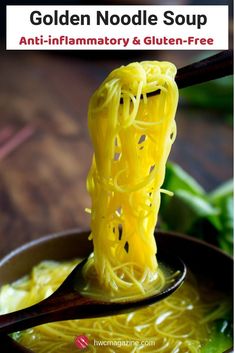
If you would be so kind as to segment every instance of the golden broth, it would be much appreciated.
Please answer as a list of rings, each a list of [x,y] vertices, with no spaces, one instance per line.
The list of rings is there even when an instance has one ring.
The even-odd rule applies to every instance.
[[[77,320],[52,323],[39,326],[13,335],[20,343],[38,353],[74,353],[79,351],[74,342],[76,337],[80,335],[85,335],[89,341],[86,352],[148,352],[171,353],[201,353],[201,348],[209,339],[214,321],[220,318],[231,309],[229,301],[221,293],[209,291],[205,286],[199,286],[195,277],[190,274],[183,285],[173,294],[166,299],[158,303],[128,314],[102,318]],[[45,261],[34,267],[30,275],[19,280],[10,285],[2,286],[0,293],[0,314],[20,309],[33,304],[47,297],[57,288],[78,262],[78,260],[64,263]]]

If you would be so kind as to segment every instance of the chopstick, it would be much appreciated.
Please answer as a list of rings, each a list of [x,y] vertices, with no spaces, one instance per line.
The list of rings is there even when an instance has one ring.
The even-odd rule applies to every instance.
[[[175,80],[179,89],[180,89],[206,82],[223,77],[225,77],[233,74],[233,50],[226,50],[214,55],[207,58],[178,69]],[[160,89],[149,93],[147,93],[147,97],[155,96],[161,93]],[[120,104],[123,104],[123,100],[121,97]],[[141,95],[141,99],[144,97]]]
[[[219,78],[228,76],[233,74],[233,50],[226,50],[202,60],[178,69],[176,77],[176,82],[179,89],[180,89],[202,83]]]

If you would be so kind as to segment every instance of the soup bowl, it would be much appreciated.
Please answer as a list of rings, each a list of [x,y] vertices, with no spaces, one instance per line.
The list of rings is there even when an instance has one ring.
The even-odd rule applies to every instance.
[[[68,231],[49,235],[33,241],[16,249],[6,256],[0,262],[0,286],[14,281],[29,273],[33,267],[43,260],[51,260],[62,261],[85,257],[92,251],[92,242],[88,240],[89,231],[76,229]],[[233,300],[233,259],[222,251],[217,248],[197,239],[176,233],[159,231],[155,234],[159,253],[164,247],[169,253],[174,253],[181,257],[191,271],[196,274],[199,279],[204,278],[208,283],[212,283],[215,288],[224,292]],[[18,344],[16,343],[7,336],[0,336],[1,342],[0,344],[2,353],[7,352],[31,352]],[[233,353],[232,348],[225,353]]]

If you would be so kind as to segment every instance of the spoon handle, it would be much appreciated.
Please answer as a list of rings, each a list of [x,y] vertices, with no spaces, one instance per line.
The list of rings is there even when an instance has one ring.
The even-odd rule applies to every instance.
[[[81,297],[77,291],[73,293],[69,293],[65,296],[66,295],[52,295],[46,299],[37,304],[31,306],[17,311],[2,315],[0,315],[0,334],[5,333],[11,333],[23,330],[39,325],[50,322],[78,318],[83,315],[87,304],[89,304],[89,298]]]
[[[29,349],[24,347],[18,343],[13,339],[7,335],[0,335],[1,349],[1,353],[8,353],[12,352],[17,353],[33,353],[33,351]]]

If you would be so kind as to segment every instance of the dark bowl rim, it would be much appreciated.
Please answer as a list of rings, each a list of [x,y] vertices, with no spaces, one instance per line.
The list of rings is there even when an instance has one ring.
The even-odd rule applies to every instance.
[[[77,227],[69,229],[47,234],[48,235],[38,237],[38,238],[27,242],[19,246],[11,251],[0,259],[0,268],[8,262],[10,262],[13,257],[31,248],[44,243],[48,241],[53,241],[53,239],[63,238],[67,235],[80,234],[78,233],[89,234],[91,229],[87,228]],[[216,246],[208,243],[202,240],[179,232],[161,230],[156,228],[155,233],[156,236],[159,233],[163,234],[167,234],[174,237],[175,236],[193,244],[195,243],[201,245],[206,248],[214,251],[218,254],[220,254],[228,259],[229,261],[233,262],[233,257],[222,250]],[[234,353],[233,347],[232,347],[227,350],[223,353]],[[17,346],[19,346],[19,352],[23,348],[25,347],[17,343]],[[26,349],[26,352],[33,352]]]
[[[11,258],[15,256],[25,250],[32,247],[54,239],[61,238],[67,235],[70,235],[78,233],[90,233],[90,228],[85,228],[78,227],[76,228],[72,228],[68,230],[64,230],[48,234],[44,236],[40,236],[39,238],[29,241],[19,246],[12,250],[7,254],[0,259],[0,267],[5,263],[11,260]],[[203,240],[178,232],[173,231],[169,231],[157,229],[155,232],[156,236],[158,232],[163,234],[167,234],[181,238],[194,243],[200,244],[217,252],[224,256],[233,261],[233,256],[230,255],[216,246],[209,243]]]

